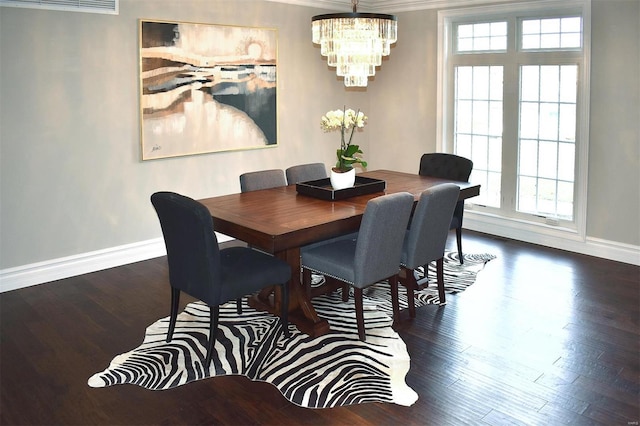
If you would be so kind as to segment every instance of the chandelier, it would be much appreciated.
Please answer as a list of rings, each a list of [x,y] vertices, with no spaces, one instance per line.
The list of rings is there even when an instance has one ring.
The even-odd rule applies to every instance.
[[[390,55],[390,45],[397,41],[397,18],[393,15],[369,13],[356,13],[358,0],[352,0],[353,13],[342,13],[318,15],[312,18],[312,42],[320,45],[322,55],[327,57],[328,66],[336,67],[336,74],[344,78],[344,84],[348,87],[367,87],[368,77],[374,76],[376,66],[380,66],[382,62],[382,57]]]

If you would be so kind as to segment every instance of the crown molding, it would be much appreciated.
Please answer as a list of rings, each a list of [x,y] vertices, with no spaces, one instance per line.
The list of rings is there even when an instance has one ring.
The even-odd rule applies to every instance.
[[[358,4],[358,12],[365,12],[392,13],[430,9],[449,8],[475,6],[484,5],[490,3],[503,3],[523,0],[360,0]],[[352,11],[351,0],[263,0],[265,1],[282,3],[324,9],[334,10],[337,12]]]

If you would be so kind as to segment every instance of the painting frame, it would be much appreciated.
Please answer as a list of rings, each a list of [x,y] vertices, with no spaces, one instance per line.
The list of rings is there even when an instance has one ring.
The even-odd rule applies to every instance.
[[[277,87],[278,29],[268,28],[176,21],[138,19],[139,60],[140,142],[142,161],[212,153],[278,147]]]

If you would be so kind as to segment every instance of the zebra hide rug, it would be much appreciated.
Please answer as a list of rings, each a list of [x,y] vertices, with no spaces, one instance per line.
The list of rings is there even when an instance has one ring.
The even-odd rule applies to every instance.
[[[419,397],[404,381],[410,367],[410,359],[405,343],[392,328],[391,309],[388,284],[380,283],[366,289],[364,299],[366,342],[361,342],[358,338],[353,299],[343,303],[340,292],[315,298],[313,303],[319,315],[329,321],[331,330],[327,335],[311,338],[290,324],[291,337],[285,340],[278,319],[270,314],[253,310],[244,301],[242,314],[237,316],[235,301],[221,306],[217,339],[211,368],[205,371],[203,364],[209,330],[209,309],[201,302],[190,303],[178,317],[173,339],[170,343],[165,342],[169,322],[168,317],[159,320],[147,328],[143,343],[138,348],[115,357],[107,369],[90,377],[87,384],[92,387],[104,387],[120,384],[135,384],[151,390],[164,390],[213,376],[243,375],[252,380],[268,382],[276,386],[285,398],[297,405],[309,408],[321,408],[373,402],[390,402],[405,406],[412,405]],[[465,255],[465,265],[460,265],[456,253],[448,252],[445,257],[445,285],[447,293],[452,294],[462,291],[474,282],[476,274],[494,255]],[[439,303],[435,282],[424,290],[416,292],[416,306]],[[401,310],[407,307],[406,292],[399,288]],[[435,277],[435,267],[432,263],[428,277]]]

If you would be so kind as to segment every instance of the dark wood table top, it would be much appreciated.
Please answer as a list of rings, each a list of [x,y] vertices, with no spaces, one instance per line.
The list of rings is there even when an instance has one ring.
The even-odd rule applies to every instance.
[[[329,201],[298,194],[295,185],[289,186],[249,192],[233,194],[198,200],[208,208],[212,215],[216,231],[244,241],[271,253],[275,253],[295,247],[299,247],[320,240],[351,232],[357,231],[368,200],[384,194],[380,192],[336,201]],[[363,176],[384,180],[386,184],[386,194],[404,191],[412,193],[417,200],[422,191],[432,186],[450,181],[406,173],[384,170],[378,170],[359,174]],[[479,186],[463,182],[453,182],[461,187],[460,200],[479,195]]]

